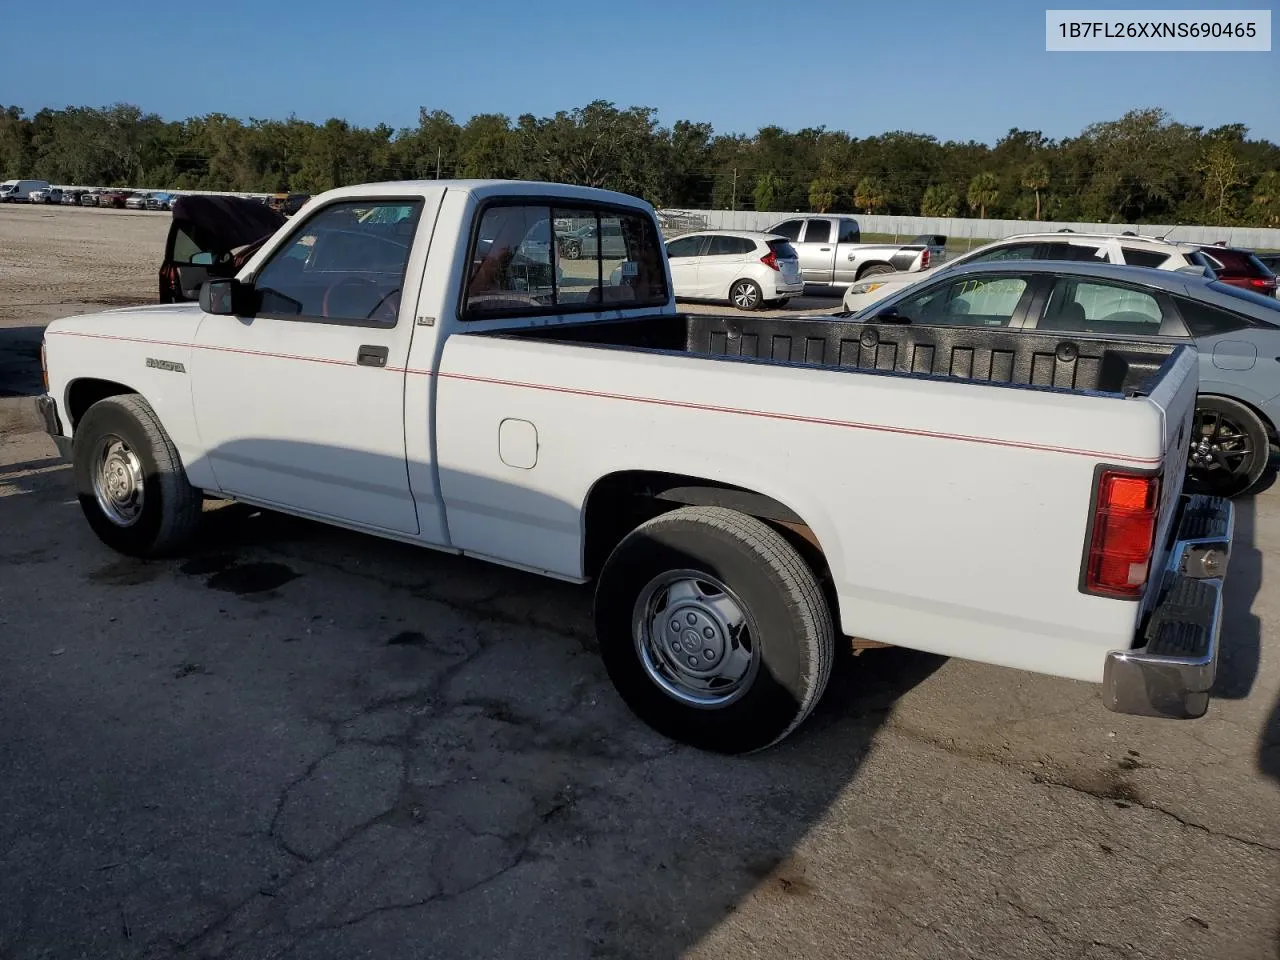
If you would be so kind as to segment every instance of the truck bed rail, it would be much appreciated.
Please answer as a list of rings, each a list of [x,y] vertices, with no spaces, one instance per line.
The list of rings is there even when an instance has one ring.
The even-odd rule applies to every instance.
[[[530,329],[497,331],[491,335],[588,344],[601,347],[663,351],[830,368],[961,379],[975,382],[1133,396],[1146,393],[1160,370],[1184,346],[1147,340],[975,327],[861,323],[829,318],[748,318],[684,314],[549,325]]]

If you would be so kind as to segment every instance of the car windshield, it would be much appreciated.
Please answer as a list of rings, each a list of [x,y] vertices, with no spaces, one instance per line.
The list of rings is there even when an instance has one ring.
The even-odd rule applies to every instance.
[[[1267,321],[1280,324],[1280,299],[1241,288],[1219,281],[1214,281],[1207,284],[1208,288],[1225,295],[1246,301],[1265,308],[1274,313],[1275,317],[1267,317]]]

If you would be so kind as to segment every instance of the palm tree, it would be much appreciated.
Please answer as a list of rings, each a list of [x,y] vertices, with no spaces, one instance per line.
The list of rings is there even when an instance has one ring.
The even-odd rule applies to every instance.
[[[771,211],[776,207],[778,197],[781,187],[781,182],[778,176],[772,170],[758,176],[753,192],[753,196],[756,211]]]
[[[955,189],[947,185],[935,184],[929,186],[925,191],[922,202],[921,215],[928,217],[954,217],[958,212],[960,203],[958,194]]]
[[[867,214],[874,214],[876,210],[887,205],[887,190],[883,182],[878,177],[868,176],[863,178],[857,183],[854,193],[855,204]]]
[[[1041,162],[1034,162],[1024,169],[1021,180],[1021,187],[1035,192],[1035,220],[1041,220],[1041,200],[1040,191],[1044,189],[1049,185],[1050,175],[1047,166]]]
[[[996,174],[989,172],[983,172],[976,175],[970,182],[967,193],[967,202],[971,210],[976,208],[979,212],[979,219],[985,219],[987,208],[995,205],[999,199],[999,186]]]
[[[810,182],[809,201],[812,209],[818,213],[827,213],[835,203],[838,184],[829,178],[819,177]]]

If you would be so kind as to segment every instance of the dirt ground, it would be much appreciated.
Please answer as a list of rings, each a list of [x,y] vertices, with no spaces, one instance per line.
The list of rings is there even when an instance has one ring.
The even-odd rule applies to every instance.
[[[820,958],[1048,960],[1277,960],[1280,949],[1280,591],[1264,585],[1280,555],[1280,493],[1274,487],[1240,502],[1228,585],[1223,659],[1208,716],[1188,724],[1118,716],[1103,710],[1095,686],[893,650],[844,655],[816,715],[790,740],[759,756],[727,760],[671,745],[637,722],[615,696],[592,645],[589,590],[233,505],[210,508],[199,546],[178,560],[139,564],[103,548],[81,518],[68,472],[34,418],[40,332],[51,316],[152,297],[164,215],[0,206],[0,958],[428,959],[433,958]]]

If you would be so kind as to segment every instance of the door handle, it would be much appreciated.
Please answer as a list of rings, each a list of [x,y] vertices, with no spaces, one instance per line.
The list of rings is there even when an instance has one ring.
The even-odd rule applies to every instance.
[[[358,349],[357,364],[366,366],[381,367],[385,366],[389,355],[389,348],[385,346],[361,345]]]
[[[819,252],[829,252],[831,248],[829,247],[821,247]]]

